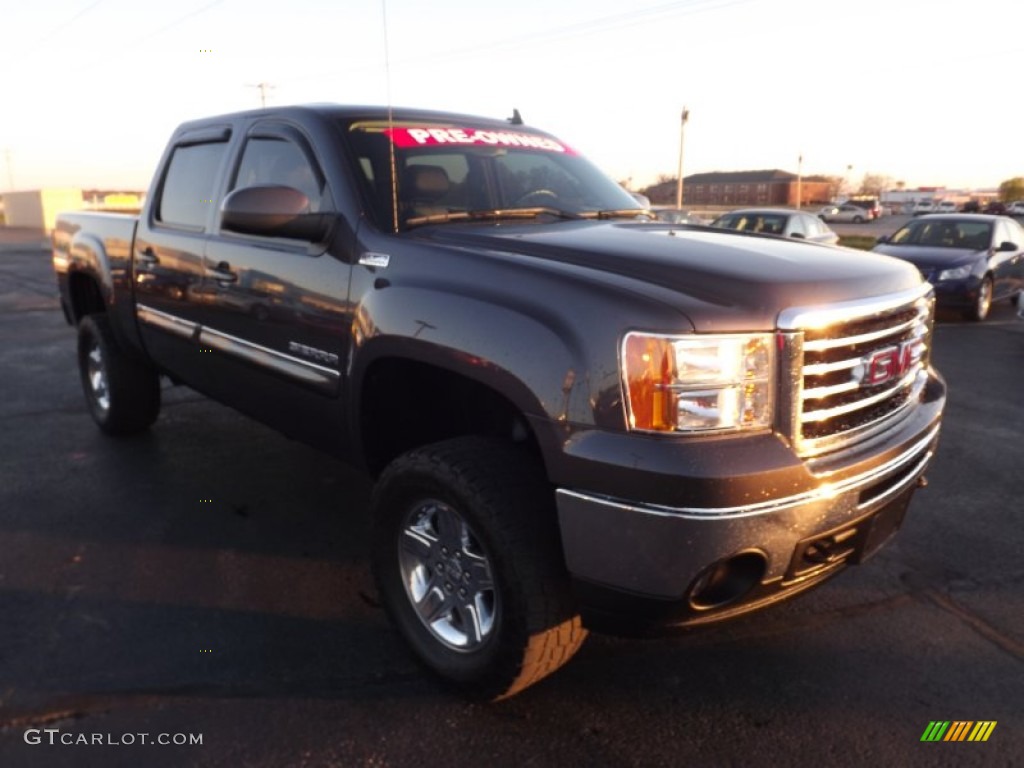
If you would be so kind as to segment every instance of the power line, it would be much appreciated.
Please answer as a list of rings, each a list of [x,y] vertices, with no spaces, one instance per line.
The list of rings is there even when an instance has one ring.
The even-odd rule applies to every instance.
[[[0,66],[5,66],[33,52],[38,51],[41,45],[65,29],[71,26],[93,10],[103,2],[103,0],[95,0],[93,3],[82,10],[66,21],[59,23],[54,27],[31,43],[25,49],[25,53],[16,54],[0,62]]]
[[[105,57],[97,59],[83,66],[84,71],[116,59],[123,59],[125,51],[137,48],[142,44],[187,21],[208,11],[218,5],[222,4],[225,0],[213,0],[213,1],[195,10],[185,14],[157,29],[141,37],[133,38],[132,42]]]
[[[582,36],[608,30],[617,30],[627,27],[636,26],[678,16],[683,16],[751,2],[754,0],[676,0],[671,2],[575,23],[546,30],[536,31],[486,44],[478,45],[439,54],[426,60],[456,58],[481,52],[492,52],[496,50],[511,49],[527,45]],[[424,58],[417,58],[420,63]]]
[[[532,30],[528,33],[492,42],[437,53],[397,62],[397,66],[412,63],[418,66],[427,63],[434,63],[498,52],[576,37],[650,23],[673,17],[684,16],[755,2],[755,0],[674,0],[676,1],[616,14],[545,30]],[[338,75],[377,69],[377,65],[368,64],[361,66],[311,75],[289,78],[288,83],[334,77]]]
[[[146,36],[135,41],[136,46],[140,43],[147,41],[180,24],[194,17],[204,13],[216,6],[221,4],[224,0],[212,0],[214,1],[192,12],[186,14],[160,28]]]

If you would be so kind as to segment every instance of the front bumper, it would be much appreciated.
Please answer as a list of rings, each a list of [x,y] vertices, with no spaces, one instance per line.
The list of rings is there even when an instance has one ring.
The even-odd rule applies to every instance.
[[[698,480],[697,486],[720,485],[720,503],[706,504],[709,494],[697,494],[702,504],[671,505],[626,500],[603,493],[562,487],[556,494],[565,558],[586,615],[595,626],[607,619],[624,618],[644,624],[690,624],[710,622],[750,611],[804,591],[848,565],[868,557],[896,531],[936,448],[946,389],[938,377],[931,379],[925,400],[885,435],[824,460],[795,461],[799,471],[790,467],[790,493],[780,493],[781,483],[766,482],[762,498],[752,499],[749,489],[756,476]],[[729,503],[729,485],[744,486],[741,503]],[[690,480],[681,473],[670,481],[683,496]]]
[[[974,307],[977,302],[982,280],[974,275],[967,278],[956,280],[933,281],[932,284],[935,292],[936,304],[940,309],[968,309]]]

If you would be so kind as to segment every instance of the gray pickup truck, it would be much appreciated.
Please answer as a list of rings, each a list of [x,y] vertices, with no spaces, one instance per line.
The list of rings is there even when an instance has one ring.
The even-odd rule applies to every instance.
[[[469,695],[493,699],[511,695],[556,670],[578,650],[589,628],[628,632],[723,620],[794,596],[875,552],[898,527],[936,447],[946,387],[929,363],[933,316],[932,290],[911,265],[887,257],[787,239],[660,222],[562,140],[514,122],[404,109],[315,105],[256,111],[187,122],[171,138],[139,217],[70,213],[57,221],[53,255],[65,316],[77,328],[80,375],[91,416],[111,436],[146,430],[159,416],[162,378],[196,389],[290,435],[355,463],[375,478],[371,558],[382,604],[420,662]]]

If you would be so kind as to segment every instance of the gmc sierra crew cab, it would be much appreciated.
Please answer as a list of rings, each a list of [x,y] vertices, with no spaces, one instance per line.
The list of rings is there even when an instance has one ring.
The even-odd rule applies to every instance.
[[[187,122],[172,135],[139,217],[76,212],[59,217],[52,253],[64,312],[78,332],[78,362],[88,408],[102,431],[117,436],[146,430],[159,415],[162,378],[196,389],[281,431],[362,467],[373,477],[371,563],[381,602],[420,662],[466,694],[492,699],[511,695],[556,670],[574,654],[591,628],[632,631],[715,622],[794,596],[877,551],[898,528],[937,444],[946,386],[930,365],[934,297],[914,266],[883,256],[787,239],[661,222],[562,140],[512,121],[391,108],[320,105],[252,111]]]

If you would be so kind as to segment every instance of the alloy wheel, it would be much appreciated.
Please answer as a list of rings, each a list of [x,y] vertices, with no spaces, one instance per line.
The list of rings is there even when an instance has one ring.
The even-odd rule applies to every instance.
[[[464,518],[450,505],[431,499],[417,503],[410,511],[401,529],[399,545],[399,568],[406,593],[419,619],[434,637],[450,649],[463,652],[474,651],[487,642],[495,629],[499,597],[490,561],[482,545]]]
[[[976,315],[979,320],[985,319],[990,311],[992,296],[992,282],[986,278],[982,282],[978,290],[978,296],[976,304]]]
[[[110,409],[110,397],[105,362],[99,344],[94,342],[88,351],[87,360],[87,379],[91,396],[98,407],[105,412]]]

